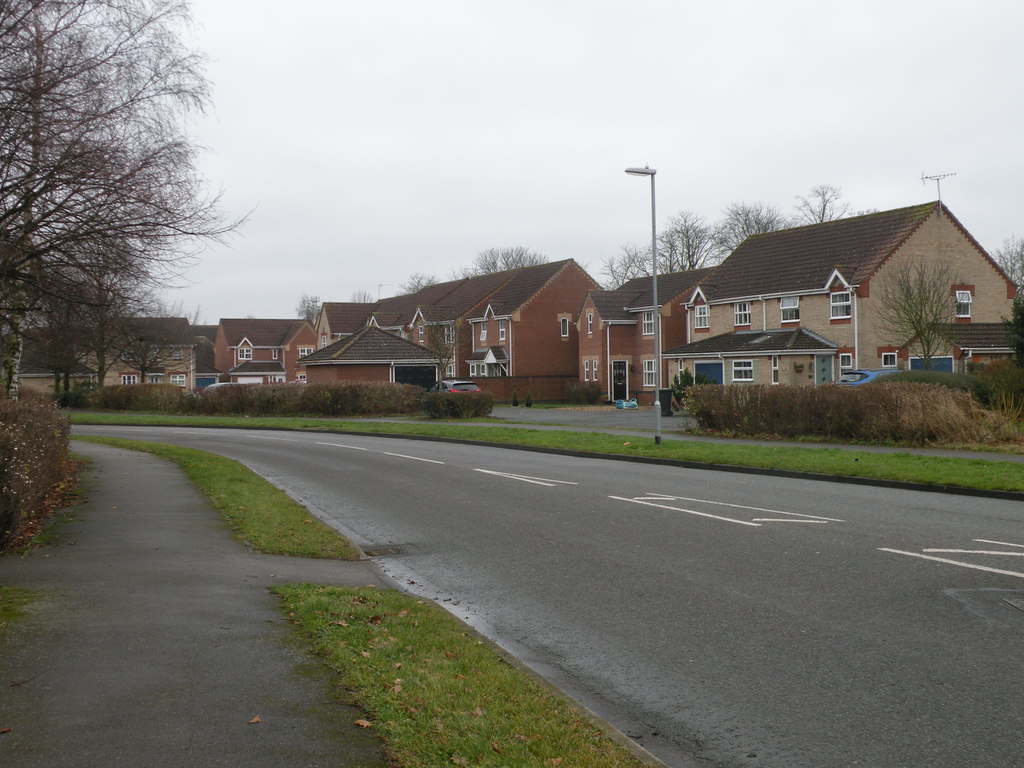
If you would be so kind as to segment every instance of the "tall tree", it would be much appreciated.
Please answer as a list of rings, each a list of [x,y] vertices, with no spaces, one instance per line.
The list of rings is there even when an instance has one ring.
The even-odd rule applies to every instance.
[[[9,0],[0,4],[0,204],[0,328],[6,344],[0,354],[0,393],[15,396],[23,323],[40,296],[60,290],[73,301],[77,289],[72,278],[97,268],[97,259],[116,252],[122,256],[117,265],[139,283],[155,282],[181,269],[195,238],[217,238],[235,225],[224,223],[214,199],[205,199],[195,163],[196,149],[185,131],[184,117],[207,104],[208,91],[199,56],[182,45],[180,32],[188,22],[187,5],[177,0]]]
[[[321,301],[319,296],[303,293],[295,309],[298,318],[305,320],[311,324],[315,324],[321,307]]]
[[[470,265],[453,273],[456,278],[470,277],[521,268],[536,266],[549,262],[548,257],[522,246],[515,246],[502,248],[492,248],[479,252]]]
[[[440,282],[436,276],[418,272],[411,275],[406,281],[398,286],[401,295],[406,295],[416,293],[426,287],[437,284]]]
[[[949,344],[947,326],[953,321],[954,307],[952,286],[959,281],[950,266],[946,263],[904,262],[890,268],[881,289],[882,300],[878,312],[882,327],[900,346],[908,346],[919,353],[927,370],[931,368],[931,359]]]
[[[1013,302],[1009,319],[1004,320],[1010,348],[1012,349],[1014,362],[1019,368],[1024,368],[1024,293],[1018,293]]]
[[[772,232],[789,227],[792,223],[783,213],[772,205],[759,202],[750,204],[741,202],[731,204],[725,211],[717,227],[717,244],[720,252],[726,256],[731,253],[748,237]]]
[[[807,196],[797,196],[795,221],[804,224],[816,224],[835,220],[843,217],[848,213],[850,205],[842,199],[841,189],[828,184],[821,184],[812,188]]]
[[[1014,283],[1020,288],[1024,289],[1024,239],[1012,236],[1004,240],[1003,244],[993,252],[993,256]]]
[[[350,301],[354,303],[374,303],[376,300],[373,294],[368,289],[358,289],[353,291],[350,297]]]
[[[720,261],[722,255],[718,247],[715,226],[697,213],[683,210],[668,219],[658,234],[658,264],[659,274],[695,269],[714,265]],[[631,279],[651,275],[652,263],[650,246],[625,245],[619,256],[605,259],[602,272],[607,276],[606,284],[610,287],[615,287]]]

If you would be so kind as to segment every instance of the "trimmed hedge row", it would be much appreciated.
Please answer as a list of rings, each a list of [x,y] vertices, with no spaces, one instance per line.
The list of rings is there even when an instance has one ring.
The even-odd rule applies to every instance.
[[[483,392],[439,393],[428,393],[422,397],[422,410],[430,419],[461,419],[483,417],[489,416],[493,410],[494,400],[493,395]]]
[[[736,386],[696,385],[688,388],[686,399],[689,411],[702,429],[748,435],[776,435],[786,437],[810,437],[884,443],[895,442],[918,444],[933,442],[952,443],[979,442],[999,436],[1006,427],[1005,422],[992,412],[985,410],[971,394],[932,384],[910,383],[875,383],[858,387],[835,386],[813,387],[774,385],[752,385]]]
[[[50,400],[32,397],[26,393],[20,401],[0,400],[0,550],[7,546],[17,538],[25,523],[42,512],[48,495],[65,479],[69,447],[70,422]]]

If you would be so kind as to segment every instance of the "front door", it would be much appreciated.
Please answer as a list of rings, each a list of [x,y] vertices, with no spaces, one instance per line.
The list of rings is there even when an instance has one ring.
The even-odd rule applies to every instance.
[[[815,355],[815,385],[823,385],[833,382],[833,357],[826,355]]]
[[[626,400],[628,395],[627,362],[623,360],[618,360],[612,362],[612,400]]]

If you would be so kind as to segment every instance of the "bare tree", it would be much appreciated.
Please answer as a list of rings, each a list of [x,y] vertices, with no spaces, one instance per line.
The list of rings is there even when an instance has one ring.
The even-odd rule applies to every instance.
[[[299,319],[303,319],[311,324],[315,324],[321,308],[321,301],[319,295],[311,295],[303,293],[295,309],[296,314]]]
[[[366,289],[358,289],[353,291],[350,297],[350,301],[354,303],[375,303],[376,299],[370,291]]]
[[[669,219],[658,235],[658,264],[659,274],[696,269],[716,264],[722,259],[716,236],[716,228],[700,215],[690,211],[683,210]],[[606,285],[613,288],[629,280],[651,274],[652,263],[650,246],[640,247],[630,244],[623,247],[619,256],[606,258],[601,269],[607,278]]]
[[[882,288],[878,314],[882,327],[898,346],[908,346],[919,353],[927,370],[931,367],[931,359],[949,344],[946,328],[954,318],[954,299],[950,289],[958,280],[951,267],[946,263],[905,262],[891,267]]]
[[[183,125],[184,116],[205,106],[209,95],[199,56],[184,47],[179,32],[188,21],[187,6],[180,0],[10,0],[0,3],[0,203],[0,329],[6,342],[0,353],[0,392],[15,397],[24,318],[42,296],[64,290],[66,299],[74,300],[77,287],[73,278],[99,269],[111,254],[118,254],[117,266],[139,284],[165,280],[183,267],[195,238],[218,238],[236,225],[224,223],[214,199],[204,198],[195,164],[196,150]]]
[[[406,281],[398,286],[401,294],[406,295],[416,293],[426,287],[437,284],[440,282],[436,276],[418,272],[411,275]]]
[[[453,277],[460,278],[469,277],[503,271],[541,265],[549,262],[548,257],[533,251],[523,246],[515,246],[503,248],[491,248],[478,253],[471,265],[453,273]]]
[[[795,222],[807,224],[816,224],[835,220],[843,217],[848,213],[850,205],[842,199],[841,189],[828,184],[821,184],[812,188],[807,196],[797,196],[796,213]]]
[[[732,253],[744,240],[751,236],[773,232],[790,226],[791,222],[784,214],[772,205],[758,202],[751,204],[742,202],[731,204],[725,211],[722,219],[717,226],[717,243],[719,252],[725,256]]]
[[[437,356],[440,376],[446,376],[448,367],[455,363],[461,343],[465,342],[465,321],[461,317],[454,320],[428,324],[426,338],[426,347]]]
[[[1024,290],[1024,239],[1014,236],[1005,239],[1002,246],[993,252],[993,257],[1016,285]]]

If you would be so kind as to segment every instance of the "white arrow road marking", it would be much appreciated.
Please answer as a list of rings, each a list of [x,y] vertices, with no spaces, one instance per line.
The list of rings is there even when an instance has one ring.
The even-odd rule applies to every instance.
[[[436,460],[429,459],[421,457],[407,455],[395,453],[387,452],[382,452],[386,455],[420,461],[423,462],[439,464],[445,464],[445,462]]]
[[[1015,572],[982,566],[955,560],[927,555],[918,553],[886,548],[879,548],[879,551],[888,552],[928,560],[945,563],[958,566],[997,574],[1024,578],[1024,573]]]
[[[608,498],[629,502],[682,512],[698,516],[754,527],[762,527],[760,523],[739,520],[698,511],[669,505],[656,503],[650,500],[639,498],[628,498],[612,496]]]
[[[695,502],[746,510],[804,518],[814,521],[845,522],[844,520],[816,515],[811,515],[766,508],[696,498],[673,496],[664,494],[650,493],[644,498],[655,500],[674,500]]]
[[[534,477],[477,468],[474,471],[506,478],[549,487],[554,487],[559,484],[572,485],[578,485],[578,482],[555,480]]]

